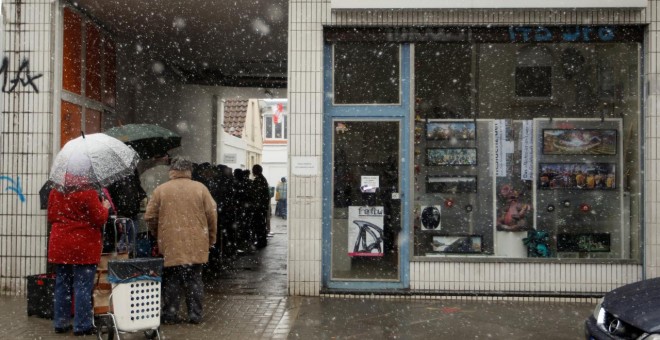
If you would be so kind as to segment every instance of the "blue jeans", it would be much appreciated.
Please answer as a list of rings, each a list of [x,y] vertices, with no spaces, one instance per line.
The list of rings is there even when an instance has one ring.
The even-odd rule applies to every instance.
[[[71,316],[72,294],[75,302],[74,311],[73,328],[74,332],[81,332],[89,330],[93,327],[93,317],[92,294],[97,264],[83,265],[55,264],[56,280],[54,291],[54,318],[53,323],[55,328],[64,328],[68,327],[71,321]]]

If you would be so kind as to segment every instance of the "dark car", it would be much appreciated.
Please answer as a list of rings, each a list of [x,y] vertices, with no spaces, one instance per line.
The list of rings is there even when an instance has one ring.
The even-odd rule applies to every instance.
[[[660,278],[653,278],[622,286],[607,293],[598,303],[593,313],[585,322],[585,331],[586,339],[629,339],[660,340]]]

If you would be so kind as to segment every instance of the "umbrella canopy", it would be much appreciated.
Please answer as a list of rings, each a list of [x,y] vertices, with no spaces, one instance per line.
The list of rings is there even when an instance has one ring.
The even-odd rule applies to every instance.
[[[116,138],[130,146],[137,151],[141,159],[165,156],[168,150],[181,146],[181,138],[178,134],[157,125],[149,124],[128,124],[108,129],[103,133]]]
[[[73,191],[94,188],[104,187],[119,179],[132,174],[139,160],[137,153],[131,148],[117,139],[101,133],[82,136],[67,142],[54,159],[49,178],[55,188],[61,191]]]

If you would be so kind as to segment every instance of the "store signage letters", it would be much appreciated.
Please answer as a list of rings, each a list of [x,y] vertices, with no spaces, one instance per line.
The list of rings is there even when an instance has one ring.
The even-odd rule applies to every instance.
[[[441,28],[427,27],[429,28],[397,28],[390,30],[386,33],[386,37],[387,41],[441,41],[445,42],[454,41],[463,41],[467,40],[468,36],[467,30],[460,30]]]
[[[615,28],[607,26],[594,27],[590,26],[579,26],[563,28],[560,31],[541,26],[535,27],[519,27],[511,26],[509,29],[509,35],[511,42],[548,42],[552,41],[571,42],[586,42],[595,41],[606,42],[614,40],[615,36]]]

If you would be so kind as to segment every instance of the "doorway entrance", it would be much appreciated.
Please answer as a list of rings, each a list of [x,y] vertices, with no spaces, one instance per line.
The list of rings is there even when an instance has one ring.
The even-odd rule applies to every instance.
[[[400,123],[396,121],[356,121],[341,119],[333,121],[334,130],[333,139],[333,179],[331,229],[331,280],[370,280],[399,281],[400,271],[399,251],[397,241],[401,228],[401,204],[399,190],[400,167],[399,160]]]

